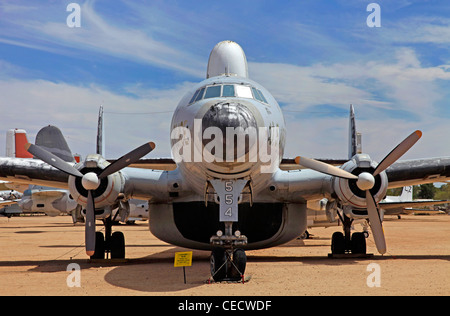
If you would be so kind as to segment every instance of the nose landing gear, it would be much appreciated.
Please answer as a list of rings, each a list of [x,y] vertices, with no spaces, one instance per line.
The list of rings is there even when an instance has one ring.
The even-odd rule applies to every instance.
[[[219,221],[224,223],[225,227],[225,233],[219,230],[210,240],[213,250],[210,258],[211,272],[212,277],[216,282],[225,281],[235,281],[244,280],[244,276],[247,260],[245,252],[241,247],[245,246],[248,242],[247,237],[243,235],[237,229],[233,234],[233,222],[238,222],[238,204],[239,196],[249,180],[224,180],[216,179],[210,181],[214,188],[220,202],[220,212]]]
[[[245,251],[238,247],[247,245],[247,237],[243,235],[242,236],[238,230],[232,235],[232,228],[233,222],[225,222],[225,235],[219,230],[216,235],[211,238],[211,244],[215,247],[211,253],[210,262],[211,275],[215,282],[226,281],[236,281],[243,280],[245,270],[247,261],[247,257]]]
[[[244,274],[246,266],[247,258],[244,250],[239,248],[234,250],[221,248],[215,248],[212,252],[210,259],[211,271],[211,275],[215,282],[228,281],[237,281],[244,280]]]

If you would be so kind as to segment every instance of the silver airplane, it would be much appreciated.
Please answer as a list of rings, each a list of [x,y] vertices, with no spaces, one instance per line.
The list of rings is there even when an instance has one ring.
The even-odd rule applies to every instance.
[[[157,238],[174,245],[195,249],[211,250],[211,273],[214,280],[241,279],[247,263],[246,250],[272,247],[283,244],[301,235],[307,229],[307,201],[326,198],[328,209],[341,209],[345,217],[344,232],[332,237],[332,253],[365,252],[365,240],[359,235],[350,235],[351,220],[363,218],[369,222],[378,251],[383,254],[387,249],[377,203],[383,199],[388,188],[440,181],[450,178],[450,158],[432,158],[397,162],[421,137],[421,131],[414,131],[378,164],[366,154],[357,154],[353,147],[349,160],[339,167],[309,158],[299,157],[295,159],[297,170],[284,170],[282,160],[286,137],[286,127],[282,111],[274,97],[262,86],[249,78],[246,56],[238,43],[225,41],[217,44],[210,54],[206,79],[193,87],[181,100],[174,112],[170,129],[174,170],[160,170],[131,167],[156,147],[151,141],[110,163],[98,154],[88,155],[82,163],[68,163],[36,145],[27,144],[27,150],[40,160],[29,161],[11,158],[0,158],[0,179],[10,181],[69,189],[74,200],[86,208],[86,253],[90,256],[103,255],[107,238],[112,257],[125,257],[125,237],[118,232],[106,237],[95,231],[95,219],[110,218],[111,210],[121,204],[124,208],[131,198],[149,200],[150,230]],[[155,167],[161,162],[155,159]]]
[[[40,186],[21,185],[13,182],[7,182],[3,184],[11,189],[18,188],[22,193],[18,197],[4,199],[7,201],[0,201],[0,207],[13,203],[17,203],[21,212],[19,213],[44,213],[49,216],[57,216],[61,214],[71,214],[76,223],[76,216],[75,212],[78,205],[70,196],[69,190],[58,189]],[[61,131],[55,126],[48,125],[40,130],[36,136],[36,145],[53,153],[62,159],[67,162],[76,162]],[[25,150],[25,145],[28,143],[26,131],[22,129],[12,129],[7,131],[6,144],[6,155],[10,157],[30,159],[34,157]],[[15,215],[20,212],[16,208],[11,208]],[[9,208],[4,212],[8,215]]]

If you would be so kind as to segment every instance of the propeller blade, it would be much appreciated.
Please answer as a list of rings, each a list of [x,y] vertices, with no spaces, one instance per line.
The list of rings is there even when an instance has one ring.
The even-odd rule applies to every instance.
[[[88,198],[86,211],[85,228],[85,244],[86,254],[90,257],[94,255],[95,251],[96,230],[95,219],[95,209],[94,198],[92,194],[92,190],[88,190]]]
[[[352,174],[342,169],[316,160],[303,157],[296,157],[295,160],[296,163],[305,167],[322,173],[341,178],[348,179],[352,179],[357,180],[358,176]]]
[[[386,169],[396,161],[403,155],[421,138],[422,134],[421,130],[417,130],[410,135],[404,140],[387,155],[378,165],[373,174],[374,177]]]
[[[369,190],[366,191],[366,196],[367,210],[371,228],[374,239],[378,252],[382,254],[386,253],[386,243],[379,212],[373,197]]]
[[[60,158],[53,154],[40,147],[30,143],[25,144],[25,149],[36,157],[54,167],[70,175],[77,177],[81,177],[84,175],[75,168]]]
[[[144,156],[150,152],[155,148],[155,144],[153,142],[149,142],[137,148],[125,155],[120,158],[108,166],[100,173],[99,178],[101,179],[107,177],[107,176],[116,172],[139,160],[140,158]]]

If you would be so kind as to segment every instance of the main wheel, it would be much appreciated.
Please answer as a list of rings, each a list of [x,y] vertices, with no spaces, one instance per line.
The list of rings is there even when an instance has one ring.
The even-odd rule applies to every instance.
[[[344,236],[342,232],[335,232],[334,234],[333,232],[332,239],[331,248],[332,254],[344,254],[345,252],[345,240]]]
[[[364,233],[354,233],[352,234],[351,245],[351,250],[353,254],[366,254],[366,240]]]
[[[125,241],[124,234],[121,232],[114,232],[111,237],[110,244],[111,258],[114,259],[124,259],[125,257]]]
[[[95,243],[95,250],[94,255],[89,258],[93,259],[104,259],[105,257],[105,240],[104,236],[102,232],[96,232],[95,238],[96,236]]]

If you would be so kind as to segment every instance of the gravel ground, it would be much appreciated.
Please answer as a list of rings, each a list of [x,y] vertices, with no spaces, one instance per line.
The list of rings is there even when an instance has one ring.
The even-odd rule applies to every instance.
[[[150,234],[146,221],[129,226],[116,226],[112,229],[124,232],[127,246],[125,262],[89,262],[84,252],[84,225],[74,226],[68,216],[50,217],[44,216],[0,218],[0,295],[173,295],[182,296],[225,295],[250,296],[254,295],[275,296],[308,295],[450,295],[450,216],[445,215],[423,216],[408,215],[399,220],[387,217],[384,222],[388,251],[384,256],[378,255],[371,235],[367,240],[368,252],[375,253],[373,257],[363,259],[359,258],[333,259],[329,257],[331,234],[341,228],[315,228],[310,230],[314,238],[306,240],[295,240],[285,245],[273,248],[247,252],[248,258],[246,273],[247,283],[209,283],[209,252],[194,250],[193,265],[186,268],[186,285],[183,279],[183,269],[173,267],[174,253],[185,249],[172,246],[160,241]],[[72,273],[70,263],[80,268],[80,274]],[[74,283],[78,283],[81,287],[69,287]]]

